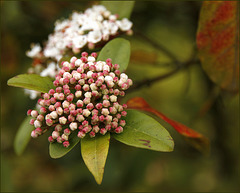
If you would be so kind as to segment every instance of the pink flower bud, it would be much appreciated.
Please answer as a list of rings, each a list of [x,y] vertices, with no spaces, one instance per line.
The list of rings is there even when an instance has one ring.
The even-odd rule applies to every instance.
[[[106,119],[105,118],[102,114],[100,117],[99,115],[99,121],[102,122]]]
[[[96,124],[95,127],[94,125],[92,131],[96,133],[98,133],[100,129],[99,128]]]
[[[69,126],[72,131],[77,129],[78,127],[76,122],[72,122],[72,124],[71,122]]]
[[[47,100],[44,100],[44,105],[46,106],[50,106],[51,102],[48,98]]]
[[[45,99],[43,100],[47,100],[50,99],[50,95],[48,93],[44,93],[43,98]]]
[[[106,122],[111,122],[112,120],[112,116],[108,115],[105,117]]]
[[[50,143],[54,142],[54,140],[52,136],[50,136],[49,135],[48,140]]]
[[[105,128],[101,128],[103,129],[100,129],[100,133],[103,135],[105,135],[107,131]]]
[[[109,107],[110,106],[110,102],[107,100],[103,100],[103,106],[105,107]]]
[[[106,116],[109,114],[109,110],[106,108],[102,108],[102,109],[101,113]]]
[[[63,109],[64,108],[68,108],[70,103],[69,102],[65,100],[62,104]]]
[[[82,52],[81,55],[83,57],[87,57],[88,55],[88,53],[86,52]]]
[[[57,87],[56,90],[57,93],[61,93],[62,89],[62,87]]]
[[[55,127],[55,131],[61,132],[60,131],[62,130],[62,126],[59,124],[58,123]]]
[[[91,131],[89,134],[91,138],[94,137],[95,137],[95,132]]]
[[[111,127],[113,128],[117,128],[118,127],[118,123],[114,121],[114,122],[111,123]]]
[[[62,140],[67,141],[68,139],[68,135],[62,134],[61,136]]]
[[[31,133],[31,137],[36,138],[38,137],[38,135],[34,129]]]
[[[41,122],[37,120],[35,120],[34,123],[34,127],[37,128],[42,126],[42,122]]]
[[[31,112],[31,116],[34,118],[36,118],[38,116],[38,112],[36,110],[32,110]]]
[[[117,112],[116,108],[114,107],[110,107],[109,110],[111,114],[116,114]]]
[[[92,96],[94,97],[98,97],[99,95],[98,91],[92,91]]]
[[[77,113],[78,114],[82,114],[82,108],[78,108],[76,109]]]
[[[53,131],[52,133],[52,137],[53,139],[57,139],[59,136],[59,132],[57,131]]]
[[[68,120],[64,117],[60,117],[59,119],[59,123],[63,125],[65,125],[67,121]]]
[[[35,119],[31,119],[29,123],[30,125],[34,125],[34,123]]]
[[[68,120],[69,122],[73,122],[75,119],[76,118],[72,115],[68,115]]]
[[[63,78],[63,84],[68,84],[70,80],[68,79],[70,78]]]
[[[120,120],[120,121],[119,125],[123,127],[127,124],[126,123],[125,120]]]
[[[59,100],[64,100],[65,97],[63,93],[59,93]]]
[[[42,129],[38,127],[38,128],[35,129],[35,131],[37,135],[41,135],[42,133]]]
[[[30,116],[32,111],[30,108],[27,112],[27,115]]]
[[[106,125],[105,129],[108,131],[112,130],[111,129],[111,125],[109,124],[107,125]]]
[[[72,93],[69,95],[68,95],[66,99],[68,100],[66,101],[72,102],[74,97]]]
[[[121,96],[125,96],[125,92],[124,91],[120,91],[119,95]]]
[[[85,137],[85,133],[83,131],[79,131],[77,136],[80,138],[84,138]]]
[[[82,100],[78,100],[76,104],[77,104],[77,107],[83,107],[83,101]]]
[[[117,64],[113,64],[115,65],[113,66],[115,70],[117,70],[121,67]]]
[[[64,89],[64,94],[66,95],[68,95],[72,92],[68,89]],[[61,94],[61,93],[60,92],[60,94]]]
[[[123,128],[120,126],[116,128],[115,131],[116,133],[120,133],[123,132]]]
[[[71,78],[70,80],[70,84],[75,84],[76,83],[76,79],[75,78]]]
[[[79,91],[80,89],[81,91],[81,87],[78,83],[75,87],[75,90]]]
[[[54,105],[51,105],[47,108],[51,111],[54,111],[55,109]]]
[[[118,70],[114,70],[116,71],[114,73],[118,76],[122,73]]]
[[[58,135],[57,141],[58,143],[62,143],[62,138],[59,136]]]
[[[69,105],[69,109],[70,111],[75,110],[76,106],[76,105],[72,103]]]
[[[112,61],[111,57],[110,59],[109,57],[106,61],[106,63],[111,63]]]
[[[92,112],[93,117],[94,115],[98,115],[98,110],[97,109],[93,109]]]
[[[103,100],[109,100],[109,96],[108,95],[104,95],[103,98]]]
[[[58,84],[60,84],[58,80],[55,80],[53,83],[53,85],[56,87],[60,85]]]
[[[83,101],[85,105],[86,103],[86,105],[90,103],[91,99],[90,101],[90,98],[85,98]]]
[[[68,148],[70,144],[69,141],[64,141],[63,144],[63,146],[67,148],[67,146]]]
[[[56,99],[53,97],[51,97],[50,102],[51,104],[55,104],[56,103]]]
[[[64,130],[64,134],[66,135],[70,135],[71,131],[67,128],[65,129]]]
[[[98,103],[94,106],[98,109],[101,109],[102,107],[102,103]]]
[[[121,115],[125,117],[127,114],[127,112],[126,111],[122,111],[121,114]]]
[[[53,120],[51,119],[46,119],[46,123],[48,126],[52,126],[53,124]]]
[[[71,110],[70,113],[70,115],[75,116],[77,115],[77,110]]]
[[[48,94],[52,96],[55,92],[54,89],[50,89],[48,93],[50,93]]]
[[[88,91],[89,91],[89,85],[87,84],[85,84],[82,88],[85,92]]]
[[[125,109],[127,109],[127,104],[124,104],[121,106]]]
[[[97,58],[97,54],[98,53],[95,52],[91,53],[91,57],[92,56],[95,58]]]
[[[78,98],[80,98],[82,95],[82,91],[79,90],[75,92],[75,96]]]
[[[61,107],[57,107],[59,108],[56,108],[56,111],[58,115],[62,115],[63,113],[63,109]]]
[[[113,117],[113,122],[117,122],[117,124],[119,120],[116,116],[114,119]]]
[[[40,106],[44,106],[45,104],[44,103],[44,99],[40,99],[39,98],[38,103]]]
[[[41,122],[44,120],[44,116],[40,114],[40,115],[37,116],[37,120]]]
[[[70,60],[71,63],[74,63],[77,59],[74,55]]]
[[[110,97],[110,101],[113,102],[117,102],[117,97],[115,95],[111,95]]]
[[[121,114],[119,112],[116,116],[117,119],[120,119],[121,118]]]
[[[92,110],[94,107],[95,106],[91,103],[90,103],[86,106],[88,110]]]
[[[91,113],[88,109],[84,109],[83,112],[83,116],[88,117]]]

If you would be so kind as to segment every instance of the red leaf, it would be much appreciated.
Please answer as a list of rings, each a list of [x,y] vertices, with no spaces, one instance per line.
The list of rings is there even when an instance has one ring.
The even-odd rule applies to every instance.
[[[203,1],[202,8],[200,14],[198,30],[196,39],[199,52],[199,57],[201,61],[203,69],[204,69],[212,81],[214,82],[222,88],[231,91],[239,92],[239,20],[238,1]]]
[[[160,112],[150,106],[143,98],[139,97],[135,97],[127,101],[128,108],[132,109],[136,109],[146,111],[154,114],[163,120],[168,123],[179,133],[196,148],[205,153],[209,151],[209,140],[201,134],[180,123],[176,121],[170,119]]]

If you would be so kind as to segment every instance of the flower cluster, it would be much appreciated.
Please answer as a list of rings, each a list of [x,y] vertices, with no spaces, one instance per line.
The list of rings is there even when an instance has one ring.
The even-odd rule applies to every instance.
[[[69,19],[61,20],[56,21],[54,31],[53,33],[49,35],[48,39],[44,47],[41,48],[40,44],[31,44],[31,50],[26,52],[27,56],[34,59],[33,63],[31,68],[29,68],[28,73],[33,73],[40,74],[40,76],[45,76],[54,77],[57,73],[59,69],[57,63],[65,54],[76,54],[81,52],[85,48],[93,49],[97,44],[108,41],[111,37],[115,37],[120,33],[132,34],[132,22],[125,18],[118,20],[118,16],[113,14],[109,11],[102,5],[95,5],[91,8],[89,8],[83,13],[73,12]],[[30,96],[33,100],[37,95],[37,93],[33,92],[26,91],[26,93],[30,93]]]
[[[126,123],[122,118],[126,116],[127,112],[125,110],[128,106],[125,104],[119,104],[119,97],[124,96],[126,91],[133,83],[125,73],[120,73],[118,64],[112,64],[110,58],[105,61],[96,61],[97,54],[93,52],[90,56],[84,51],[81,58],[72,57],[70,62],[66,61],[62,62],[62,67],[58,74],[57,74],[53,83],[56,89],[52,89],[47,93],[42,94],[42,98],[38,99],[38,103],[41,107],[39,111],[33,110],[28,110],[27,114],[33,117],[30,122],[36,129],[32,131],[31,136],[35,138],[42,134],[51,128],[55,128],[48,140],[52,142],[56,141],[66,147],[69,147],[69,136],[73,131],[77,130],[77,136],[82,139],[87,134],[94,138],[97,133],[104,135],[109,131],[110,132],[121,133]]]

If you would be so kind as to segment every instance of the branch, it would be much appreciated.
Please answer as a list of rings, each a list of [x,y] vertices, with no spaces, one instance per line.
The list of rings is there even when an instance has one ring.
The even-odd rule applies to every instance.
[[[174,63],[178,65],[180,64],[180,63],[176,56],[170,52],[167,48],[162,45],[159,44],[155,41],[151,39],[144,34],[142,32],[135,29],[134,30],[134,34],[139,37],[141,38],[150,44],[156,49],[161,51],[162,52],[170,58],[171,58]]]
[[[158,76],[153,78],[145,79],[135,83],[133,86],[128,89],[127,93],[133,92],[133,91],[145,86],[152,86],[150,85],[158,81],[162,80],[171,76],[183,69],[185,69],[194,64],[196,64],[200,62],[198,59],[193,58],[193,59],[186,61],[188,62],[183,63],[179,63],[175,69],[163,75],[162,74]]]

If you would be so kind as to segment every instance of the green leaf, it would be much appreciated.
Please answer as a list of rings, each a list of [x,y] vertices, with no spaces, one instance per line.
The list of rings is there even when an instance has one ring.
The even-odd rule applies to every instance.
[[[119,15],[119,19],[126,18],[130,18],[134,5],[135,2],[133,1],[101,1],[101,4],[105,6],[111,13],[112,14],[117,14]]]
[[[95,179],[98,184],[101,184],[103,176],[105,163],[107,158],[108,152],[109,147],[110,135],[111,134],[107,133],[103,136],[97,136],[93,138],[87,137],[86,137],[81,140],[81,149],[82,157],[85,163],[89,170],[93,175]]]
[[[35,129],[34,126],[29,124],[31,117],[26,117],[22,123],[19,129],[18,130],[14,140],[14,149],[17,155],[21,155],[25,149],[31,138],[31,132]]]
[[[121,72],[126,70],[129,62],[130,56],[130,45],[129,41],[122,38],[116,38],[107,43],[100,52],[98,57],[97,60],[100,61],[104,61],[109,58],[111,58],[113,64],[118,64],[120,65],[120,69],[119,69]]]
[[[41,77],[40,75],[34,74],[20,74],[8,80],[7,84],[10,86],[21,87],[27,89],[38,91],[45,93],[49,91],[50,89],[55,88],[51,79],[52,78],[46,77]]]
[[[127,110],[127,115],[125,119],[126,121],[126,125],[122,134],[113,134],[112,136],[117,140],[123,143],[128,145],[151,150],[160,151],[166,152],[173,151],[174,145],[173,139],[172,138],[168,132],[161,124],[151,117],[143,113],[136,110]]]
[[[68,148],[67,146],[67,148],[63,146],[64,145],[56,142],[52,143],[50,143],[49,148],[49,153],[51,157],[57,159],[55,158],[59,158],[65,155],[72,149],[73,149],[73,147],[79,143],[80,139],[80,138],[77,137],[77,131],[73,131],[69,137],[69,142],[70,144]]]

